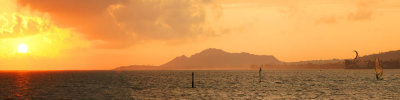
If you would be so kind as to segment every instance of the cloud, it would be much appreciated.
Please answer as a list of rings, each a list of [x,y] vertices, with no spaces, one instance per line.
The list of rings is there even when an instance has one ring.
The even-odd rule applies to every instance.
[[[16,37],[27,36],[37,34],[41,32],[41,30],[48,30],[50,27],[49,23],[47,23],[43,20],[40,19],[40,17],[34,17],[24,16],[23,14],[11,13],[4,13],[0,15],[0,23],[2,23],[0,26],[0,38],[11,38]]]
[[[206,11],[218,12],[221,9],[216,9],[212,6],[219,6],[211,0],[142,0],[17,0],[18,4],[24,7],[29,7],[35,10],[48,13],[58,26],[73,28],[78,32],[84,34],[85,37],[90,40],[99,41],[99,46],[107,48],[115,48],[128,47],[138,41],[149,40],[166,40],[186,38],[194,38],[206,33],[209,34],[213,32],[213,29],[205,27],[205,24],[210,13]]]
[[[357,3],[357,7],[356,11],[352,12],[349,13],[347,17],[349,21],[350,20],[367,20],[371,19],[371,18],[373,15],[374,10],[374,6],[381,2],[383,0],[361,0]]]
[[[336,19],[335,16],[331,15],[333,16],[325,16],[318,19],[316,21],[317,24],[332,24],[336,23]]]
[[[351,20],[366,20],[371,19],[372,13],[373,15],[372,11],[368,10],[359,10],[355,12],[353,12],[348,14],[348,19]]]

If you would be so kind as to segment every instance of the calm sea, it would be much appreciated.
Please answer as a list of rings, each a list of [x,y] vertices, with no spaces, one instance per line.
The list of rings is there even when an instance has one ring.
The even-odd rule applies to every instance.
[[[384,70],[384,80],[378,81],[375,78],[375,74],[374,70],[365,69],[363,70],[271,70],[263,71],[262,76],[262,82],[259,82],[259,75],[258,70],[250,71],[123,71],[119,72],[113,71],[42,71],[22,72],[0,71],[0,99],[101,99],[165,99],[217,99],[240,98],[244,99],[283,98],[314,99],[400,99],[400,70],[394,70],[390,69]],[[192,72],[194,72],[194,83],[195,88],[192,88]]]

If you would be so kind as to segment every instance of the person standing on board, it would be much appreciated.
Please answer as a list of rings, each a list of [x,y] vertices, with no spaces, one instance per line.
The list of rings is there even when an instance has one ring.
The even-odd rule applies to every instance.
[[[383,69],[381,65],[380,66],[379,58],[376,58],[375,60],[375,64],[376,78],[378,80],[383,80],[382,76],[383,72]]]

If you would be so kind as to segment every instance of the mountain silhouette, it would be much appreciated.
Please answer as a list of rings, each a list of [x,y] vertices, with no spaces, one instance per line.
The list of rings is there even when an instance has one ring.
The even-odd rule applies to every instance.
[[[400,50],[395,50],[397,51],[392,51],[384,52],[377,54],[373,54],[360,57],[359,59],[364,60],[375,60],[375,58],[378,58],[383,61],[400,61]]]
[[[112,69],[115,70],[119,71],[122,70],[151,70],[160,69],[159,66],[145,65],[131,65],[127,66],[122,66]]]
[[[337,69],[348,68],[348,66],[344,64],[346,60],[351,62],[354,59],[342,59],[320,60],[316,60],[293,62],[282,62],[277,59],[273,56],[269,55],[256,55],[244,52],[240,53],[232,53],[228,52],[218,49],[213,48],[209,48],[193,55],[189,57],[185,56],[186,55],[179,56],[164,64],[159,66],[139,65],[123,66],[113,69],[116,70],[156,70],[187,69],[246,69],[257,68],[261,65],[263,65],[263,68],[284,68],[288,69],[305,68],[313,69],[318,68],[332,68]],[[366,55],[358,58],[362,66],[363,63],[368,63],[373,65],[375,58],[379,58],[382,62],[385,68],[400,68],[400,49],[395,51],[384,52],[377,54]],[[357,66],[351,68],[362,68]],[[371,66],[366,68],[372,68]]]
[[[360,57],[357,62],[355,62],[351,59],[347,59],[343,61],[345,61],[345,68],[350,69],[369,69],[367,68],[373,69],[375,65],[375,59],[378,58],[379,58],[379,62],[380,62],[382,67],[386,69],[399,69],[400,67],[400,50],[395,50],[397,51],[390,51],[377,54],[373,54]]]
[[[268,64],[273,65],[283,63],[277,59],[273,56],[269,55],[256,55],[243,52],[241,53],[230,53],[219,49],[211,48],[210,48],[193,55],[189,57],[187,57],[184,55],[177,57],[174,59],[162,65],[160,66],[162,67],[169,68],[173,68],[194,69],[205,69],[212,68],[210,69],[217,68],[248,68],[250,65],[255,64]]]

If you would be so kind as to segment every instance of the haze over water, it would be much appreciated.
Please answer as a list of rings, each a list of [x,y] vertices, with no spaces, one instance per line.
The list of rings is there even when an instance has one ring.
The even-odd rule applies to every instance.
[[[374,69],[364,69],[362,70],[272,70],[262,71],[263,78],[261,83],[259,83],[258,71],[254,70],[240,71],[194,71],[195,75],[195,88],[191,88],[191,71],[123,71],[119,72],[111,71],[43,71],[21,72],[6,71],[0,72],[0,98],[3,99],[96,99],[126,99],[155,98],[170,99],[174,98],[189,99],[193,98],[206,99],[217,99],[240,98],[256,99],[267,98],[288,98],[311,99],[398,99],[400,94],[400,70],[396,69],[391,69],[385,70],[383,81],[376,81]]]

